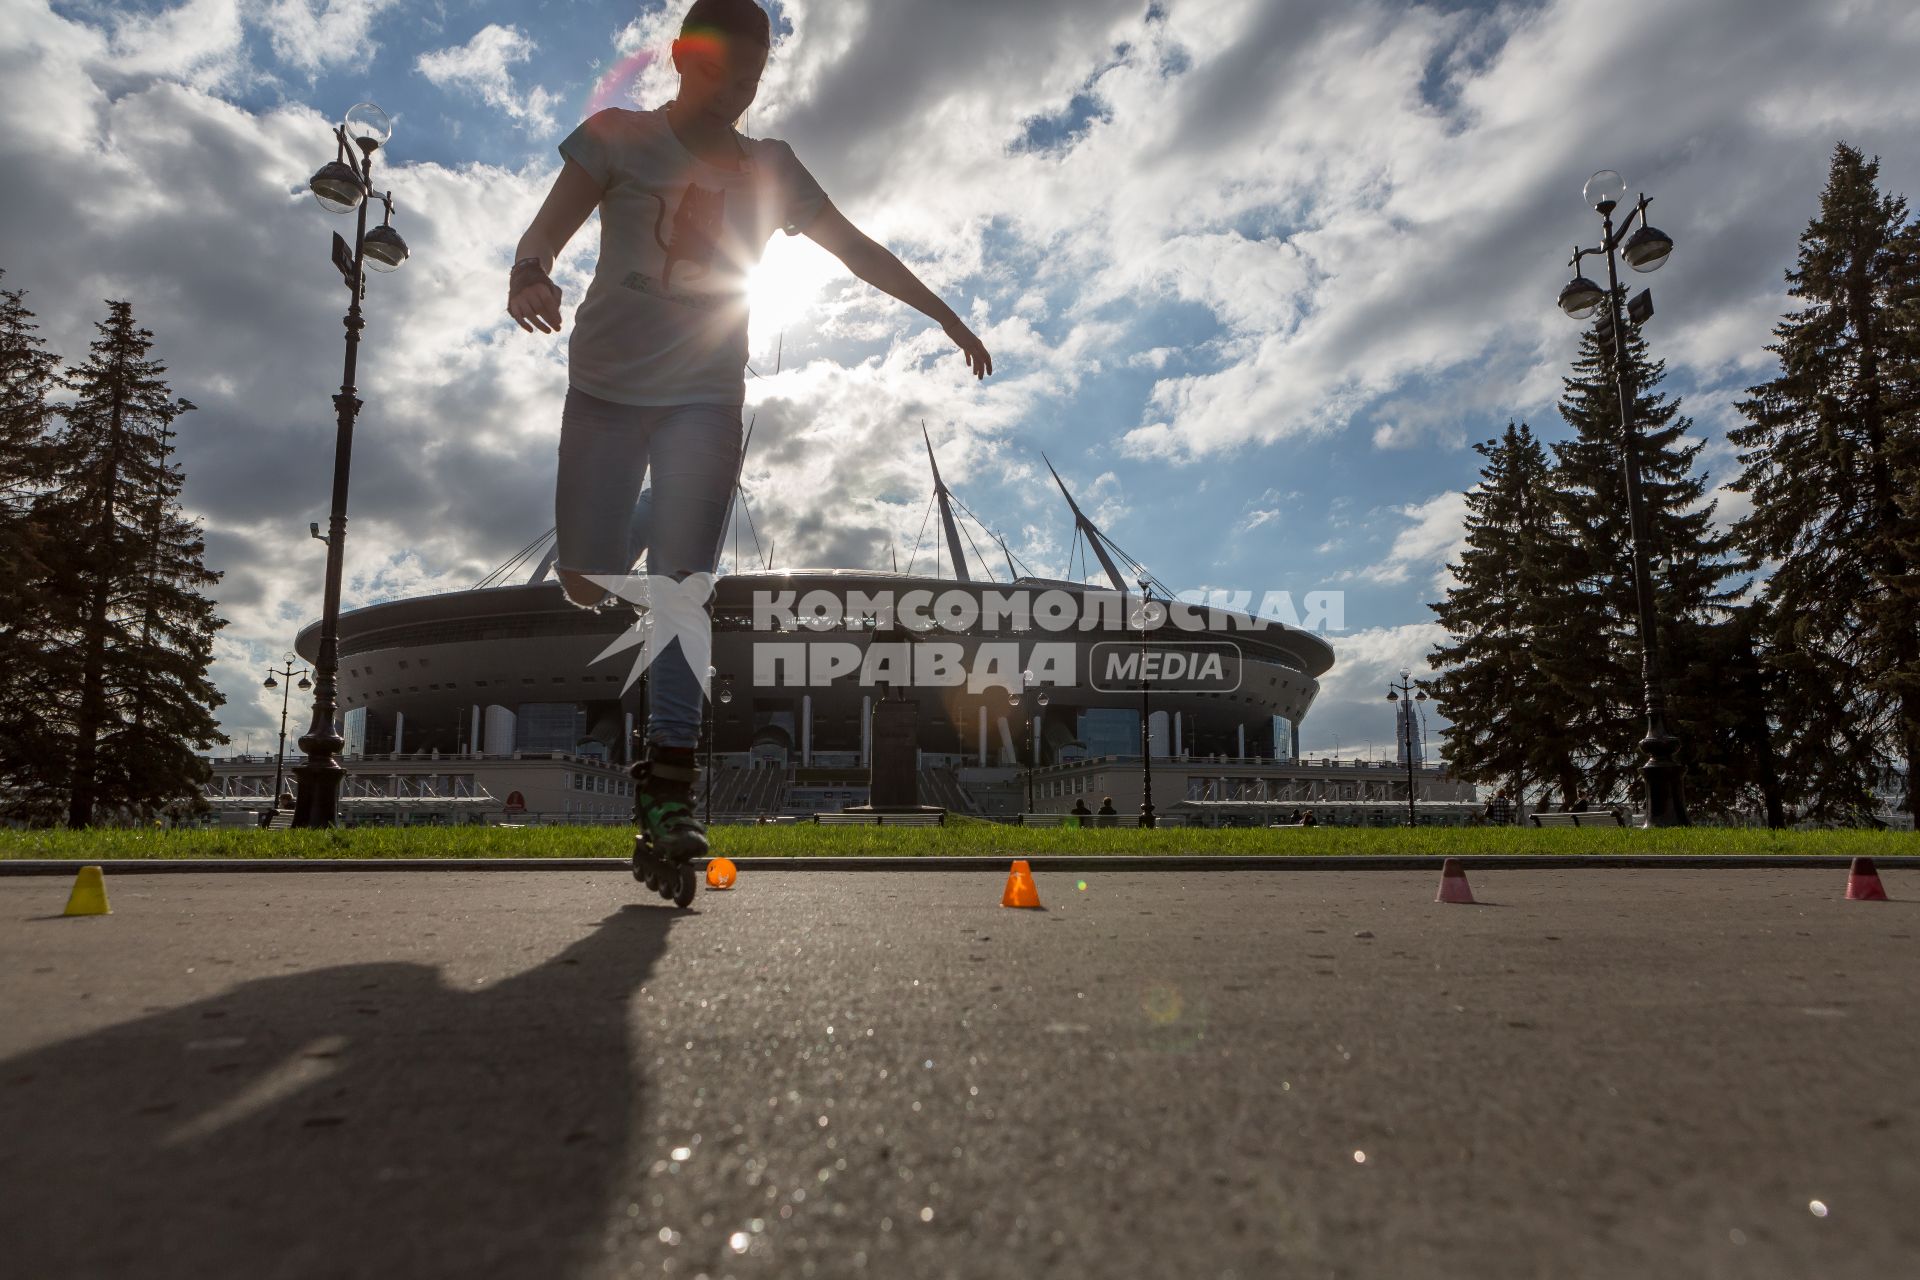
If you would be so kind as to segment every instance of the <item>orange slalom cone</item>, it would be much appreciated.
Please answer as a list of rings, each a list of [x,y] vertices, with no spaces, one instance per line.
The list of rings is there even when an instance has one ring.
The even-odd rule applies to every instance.
[[[1041,902],[1027,862],[1023,860],[1016,860],[1012,864],[1001,903],[1002,907],[1027,908],[1041,908]]]
[[[101,867],[91,865],[80,868],[63,914],[68,916],[110,914]]]
[[[1449,857],[1444,860],[1442,877],[1435,901],[1445,903],[1476,904],[1463,868],[1458,858]]]
[[[723,857],[714,857],[708,861],[705,875],[707,887],[717,890],[725,890],[733,887],[737,876],[736,866],[730,859]]]
[[[1855,857],[1851,864],[1845,899],[1868,901],[1887,901],[1888,897],[1881,882],[1871,857]]]

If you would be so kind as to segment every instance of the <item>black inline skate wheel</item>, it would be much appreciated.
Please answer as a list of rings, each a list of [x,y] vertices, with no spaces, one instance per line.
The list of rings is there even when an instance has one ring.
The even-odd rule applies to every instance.
[[[654,865],[648,845],[644,835],[636,835],[633,853],[631,858],[633,875],[635,879],[650,890],[656,889],[653,872]]]
[[[676,906],[682,908],[689,907],[696,894],[697,879],[694,867],[690,862],[679,864],[676,890],[672,896]]]

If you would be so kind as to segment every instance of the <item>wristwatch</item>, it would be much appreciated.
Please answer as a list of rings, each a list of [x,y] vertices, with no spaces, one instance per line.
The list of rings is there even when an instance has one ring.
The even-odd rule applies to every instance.
[[[539,256],[527,256],[519,259],[514,263],[510,275],[509,293],[515,292],[530,273],[533,278],[550,281],[550,277],[542,265]]]

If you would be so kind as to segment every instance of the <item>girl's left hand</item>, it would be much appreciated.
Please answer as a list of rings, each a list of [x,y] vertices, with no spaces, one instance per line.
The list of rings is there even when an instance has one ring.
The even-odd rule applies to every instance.
[[[965,324],[956,317],[943,326],[944,332],[966,356],[968,366],[978,379],[982,379],[992,371],[991,357],[981,341]]]

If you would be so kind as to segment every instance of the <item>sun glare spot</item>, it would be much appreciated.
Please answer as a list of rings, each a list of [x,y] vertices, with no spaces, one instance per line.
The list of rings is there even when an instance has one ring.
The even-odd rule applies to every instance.
[[[758,370],[760,359],[771,355],[783,332],[789,336],[806,318],[838,263],[810,243],[803,245],[795,239],[776,232],[758,265],[749,273],[747,281],[750,312],[750,349],[754,354],[753,365]],[[760,370],[763,374],[771,373],[771,368]]]

